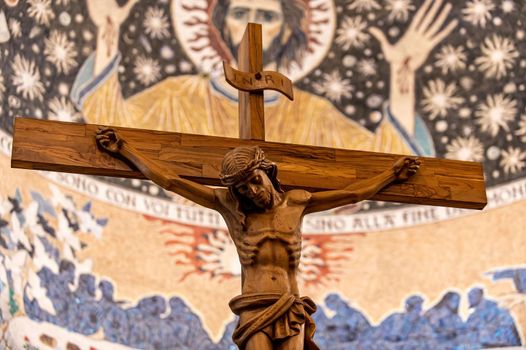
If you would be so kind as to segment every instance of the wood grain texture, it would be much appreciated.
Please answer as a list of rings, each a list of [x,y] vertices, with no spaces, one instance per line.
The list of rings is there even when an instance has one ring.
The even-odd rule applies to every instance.
[[[259,145],[271,160],[277,163],[279,170],[279,178],[286,189],[303,188],[313,191],[343,188],[354,181],[369,178],[389,168],[401,155],[388,154],[258,141],[115,127],[121,137],[147,156],[179,175],[207,185],[220,185],[219,170],[224,154],[233,148],[244,145]],[[12,156],[12,167],[78,173],[93,175],[135,178],[145,178],[142,174],[124,161],[113,157],[97,147],[95,135],[99,125],[46,121],[24,118],[16,118]],[[388,186],[372,198],[376,200],[466,208],[481,209],[487,204],[482,165],[478,163],[420,157],[422,163],[419,172],[407,182]]]
[[[254,140],[265,140],[264,110],[264,98],[263,91],[255,91],[253,92],[239,91],[239,136],[241,139]],[[249,22],[238,50],[238,67],[240,71],[252,73],[257,73],[263,71],[263,61],[262,32],[261,25],[250,23]]]

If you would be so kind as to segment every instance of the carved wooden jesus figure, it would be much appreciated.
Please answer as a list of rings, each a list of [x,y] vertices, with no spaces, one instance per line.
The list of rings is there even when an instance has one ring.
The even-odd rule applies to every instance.
[[[176,193],[196,203],[218,211],[225,219],[230,235],[236,246],[242,268],[242,294],[230,300],[230,307],[240,318],[232,338],[240,349],[253,350],[279,349],[284,350],[318,349],[312,340],[316,326],[310,316],[317,308],[309,297],[300,297],[297,280],[298,268],[301,255],[301,223],[304,215],[362,201],[370,198],[384,187],[395,181],[405,181],[417,172],[421,161],[411,157],[401,157],[381,173],[369,179],[357,181],[343,189],[313,193],[297,189],[285,192],[280,187],[275,163],[267,159],[259,147],[238,147],[226,154],[222,163],[220,179],[226,188],[211,188],[183,178],[165,169],[144,155],[123,139],[112,128],[101,128],[96,137],[99,144],[110,153],[122,156],[130,161],[148,178],[165,189]]]

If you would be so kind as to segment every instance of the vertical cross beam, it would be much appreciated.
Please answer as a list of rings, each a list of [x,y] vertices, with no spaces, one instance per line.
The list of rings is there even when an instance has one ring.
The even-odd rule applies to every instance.
[[[231,67],[224,61],[223,66],[226,80],[230,85],[239,90],[239,131],[240,139],[249,140],[265,141],[264,90],[273,90],[279,92],[293,100],[293,89],[292,82],[287,77],[280,73],[275,71],[263,71],[263,61],[262,32],[260,24],[249,23],[245,32],[238,51],[238,70]]]
[[[239,138],[265,141],[264,99],[264,91],[239,91]],[[243,37],[238,50],[238,67],[240,71],[251,73],[260,73],[263,69],[263,58],[262,35],[261,25],[249,23]]]

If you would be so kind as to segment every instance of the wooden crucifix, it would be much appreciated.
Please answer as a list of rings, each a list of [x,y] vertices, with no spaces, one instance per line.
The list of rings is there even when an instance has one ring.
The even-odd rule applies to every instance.
[[[230,308],[241,317],[233,338],[240,349],[318,349],[312,340],[314,326],[310,315],[315,309],[314,303],[307,297],[300,298],[296,279],[301,253],[301,219],[306,214],[368,199],[478,209],[482,209],[486,203],[482,165],[478,163],[347,150],[269,142],[265,141],[263,89],[275,89],[292,98],[292,83],[278,72],[263,72],[260,25],[249,24],[239,50],[238,70],[224,65],[227,81],[240,90],[240,135],[239,139],[72,123],[55,122],[18,118],[15,125],[12,159],[12,167],[148,179],[199,204],[219,211],[225,220],[238,252],[242,270],[242,294],[230,301]],[[223,186],[218,188],[211,188],[205,185]]]

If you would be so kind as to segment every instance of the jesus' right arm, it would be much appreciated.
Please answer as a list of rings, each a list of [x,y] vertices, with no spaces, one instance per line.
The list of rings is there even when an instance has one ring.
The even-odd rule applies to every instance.
[[[144,155],[124,140],[119,138],[117,134],[113,129],[107,128],[101,128],[98,132],[96,138],[98,143],[108,152],[121,155],[131,162],[149,179],[166,190],[176,193],[198,204],[208,208],[218,210],[218,205],[214,189],[180,177],[169,170],[162,167],[154,161]]]

